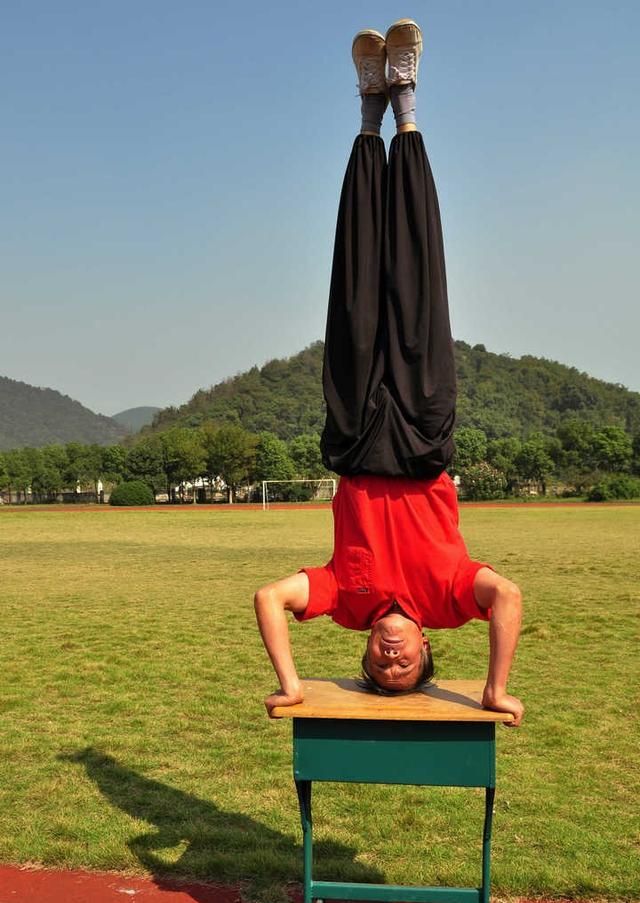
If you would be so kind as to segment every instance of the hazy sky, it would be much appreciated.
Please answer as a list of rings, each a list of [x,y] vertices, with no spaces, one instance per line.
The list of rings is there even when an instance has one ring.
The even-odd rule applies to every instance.
[[[273,357],[293,354],[323,335],[332,241],[339,188],[351,143],[359,125],[359,103],[350,52],[352,35],[361,27],[387,28],[398,16],[413,16],[424,26],[425,48],[418,85],[418,114],[441,198],[454,336],[504,353],[546,356],[640,391],[638,277],[640,246],[640,59],[640,2],[608,0],[442,0],[435,2],[222,3],[187,0],[7,0],[0,11],[0,290],[2,341],[0,374],[60,391],[107,415],[137,404],[182,404],[198,389]]]

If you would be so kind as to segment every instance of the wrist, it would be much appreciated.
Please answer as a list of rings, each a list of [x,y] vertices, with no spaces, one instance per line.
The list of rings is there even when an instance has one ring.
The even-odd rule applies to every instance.
[[[488,679],[484,687],[483,696],[484,699],[496,699],[506,695],[507,691],[506,684],[490,682]]]
[[[297,695],[301,690],[301,685],[300,681],[297,676],[295,676],[286,680],[282,682],[281,687],[283,691],[286,695]]]

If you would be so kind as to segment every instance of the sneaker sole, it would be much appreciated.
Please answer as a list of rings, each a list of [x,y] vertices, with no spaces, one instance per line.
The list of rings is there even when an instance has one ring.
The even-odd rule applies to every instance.
[[[353,49],[357,40],[361,37],[364,36],[374,37],[379,38],[382,42],[386,41],[384,35],[378,31],[373,29],[363,29],[356,34],[353,39],[352,44],[352,55],[353,53]]]
[[[422,30],[418,24],[412,19],[400,19],[393,23],[388,29],[384,38],[385,42],[388,40],[390,34],[397,29],[407,25],[412,25],[417,29],[420,37],[420,50],[422,50],[423,45]]]

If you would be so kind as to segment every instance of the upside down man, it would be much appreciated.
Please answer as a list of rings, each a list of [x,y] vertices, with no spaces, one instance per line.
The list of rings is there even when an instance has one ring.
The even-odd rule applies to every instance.
[[[265,702],[268,709],[302,702],[303,694],[288,640],[288,612],[301,622],[325,614],[345,628],[369,632],[362,663],[365,682],[374,691],[389,694],[412,692],[427,684],[433,673],[431,650],[423,629],[456,628],[474,618],[489,621],[489,664],[482,702],[486,708],[512,713],[517,727],[525,712],[521,701],[507,692],[507,682],[520,631],[522,602],[519,588],[483,562],[471,560],[459,531],[456,487],[446,472],[454,451],[456,385],[440,216],[435,186],[421,136],[415,125],[415,86],[423,36],[412,20],[399,20],[385,35],[369,30],[356,34],[352,50],[362,101],[362,128],[354,143],[342,187],[334,247],[323,374],[327,414],[322,440],[323,462],[342,477],[334,501],[334,554],[324,567],[309,567],[259,589],[254,599],[261,636],[281,685]],[[387,158],[378,130],[389,99],[398,127]]]

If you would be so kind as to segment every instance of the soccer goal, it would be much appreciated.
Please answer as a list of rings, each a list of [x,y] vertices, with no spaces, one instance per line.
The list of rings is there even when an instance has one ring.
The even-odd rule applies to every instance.
[[[262,481],[262,492],[263,510],[268,510],[270,503],[277,502],[292,502],[325,501],[332,500],[335,494],[337,482],[335,478],[318,479],[268,480]]]

